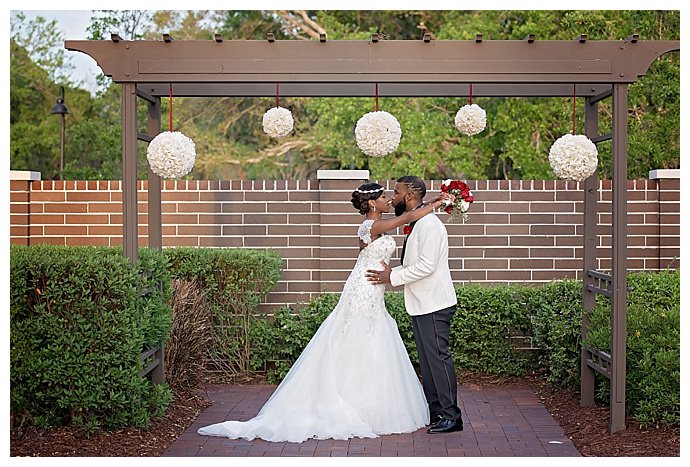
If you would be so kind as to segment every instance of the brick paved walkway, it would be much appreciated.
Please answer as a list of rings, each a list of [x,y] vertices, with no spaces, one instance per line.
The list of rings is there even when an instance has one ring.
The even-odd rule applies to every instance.
[[[463,412],[464,431],[441,435],[428,435],[425,428],[409,434],[387,435],[372,439],[328,440],[308,440],[302,443],[274,443],[258,439],[251,441],[202,436],[195,433],[199,427],[230,419],[246,420],[256,415],[276,386],[232,386],[212,385],[207,389],[213,404],[165,451],[164,456],[222,457],[289,456],[349,456],[396,457],[431,456],[516,456],[520,457],[539,456],[580,456],[574,445],[529,388],[517,386],[495,387],[479,387],[471,385],[458,386],[459,404]]]

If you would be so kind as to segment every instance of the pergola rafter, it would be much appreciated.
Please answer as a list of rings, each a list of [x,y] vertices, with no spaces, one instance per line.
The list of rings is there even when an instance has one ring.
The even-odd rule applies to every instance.
[[[169,36],[160,41],[125,41],[114,34],[111,41],[64,41],[68,50],[83,52],[94,58],[105,74],[123,86],[123,241],[125,255],[133,262],[137,257],[137,199],[136,178],[137,140],[149,141],[160,132],[160,98],[168,95],[171,82],[176,97],[202,97],[225,96],[274,97],[276,83],[280,83],[281,95],[306,97],[373,96],[375,83],[379,83],[379,97],[468,97],[470,83],[474,97],[569,97],[574,95],[585,98],[585,134],[595,142],[613,140],[612,272],[608,275],[596,270],[598,180],[595,174],[584,182],[584,235],[583,340],[587,335],[589,323],[587,314],[594,306],[597,292],[610,297],[612,331],[611,354],[583,348],[581,360],[581,404],[594,404],[594,372],[598,371],[611,380],[609,430],[613,432],[625,429],[626,293],[627,87],[645,74],[653,61],[665,53],[680,50],[680,41],[640,41],[636,34],[619,41],[590,41],[582,34],[571,41],[540,41],[530,37],[522,41],[484,41],[480,34],[472,41],[392,41],[373,38],[369,41],[327,41],[324,35],[319,41],[234,40],[226,41],[218,35],[207,41],[173,41]],[[149,170],[149,247],[161,249],[160,179]],[[597,102],[610,97],[613,101],[613,128],[610,134],[598,135]],[[136,97],[145,99],[149,104],[147,135],[137,134]]]

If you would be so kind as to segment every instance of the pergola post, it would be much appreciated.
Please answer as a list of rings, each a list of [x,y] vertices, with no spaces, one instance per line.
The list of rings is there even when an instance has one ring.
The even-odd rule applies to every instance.
[[[613,212],[612,251],[612,281],[611,348],[612,356],[610,410],[609,431],[613,433],[625,429],[626,345],[626,330],[627,294],[626,285],[627,267],[626,263],[627,245],[626,233],[627,225],[627,84],[613,84],[613,148],[612,152],[613,162],[612,201]]]
[[[135,263],[138,257],[137,190],[137,150],[136,83],[122,83],[122,122],[123,126],[122,137],[123,152],[122,189],[123,211],[123,248],[125,256],[129,259],[131,264]]]
[[[598,217],[597,206],[599,195],[599,181],[596,172],[584,181],[583,232],[583,298],[582,337],[583,347],[581,351],[581,374],[580,389],[582,406],[594,406],[595,370],[588,365],[589,354],[585,348],[584,343],[589,331],[590,320],[589,314],[596,305],[596,295],[589,287],[596,285],[594,277],[590,276],[588,272],[597,269],[597,231]],[[585,101],[585,134],[588,138],[593,139],[598,136],[598,102],[588,97]]]
[[[161,178],[151,170],[150,166],[148,166],[148,240],[149,248],[158,250],[162,250],[162,228],[161,205]],[[148,103],[147,126],[147,130],[149,138],[154,138],[161,132],[161,101],[160,97],[151,98]],[[150,96],[144,96],[148,100]]]

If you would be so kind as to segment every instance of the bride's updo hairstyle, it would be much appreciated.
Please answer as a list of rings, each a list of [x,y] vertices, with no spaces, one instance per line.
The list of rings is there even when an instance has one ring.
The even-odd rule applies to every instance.
[[[371,209],[367,201],[378,199],[384,192],[384,187],[377,183],[365,183],[352,192],[352,199],[351,201],[354,208],[358,210],[360,214],[364,215]]]

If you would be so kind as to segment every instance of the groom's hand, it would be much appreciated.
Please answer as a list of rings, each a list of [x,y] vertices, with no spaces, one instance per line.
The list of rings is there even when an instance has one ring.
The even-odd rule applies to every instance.
[[[390,284],[390,275],[391,269],[389,265],[382,261],[381,262],[384,269],[382,270],[378,270],[368,269],[366,274],[368,281],[372,282],[375,284]]]

